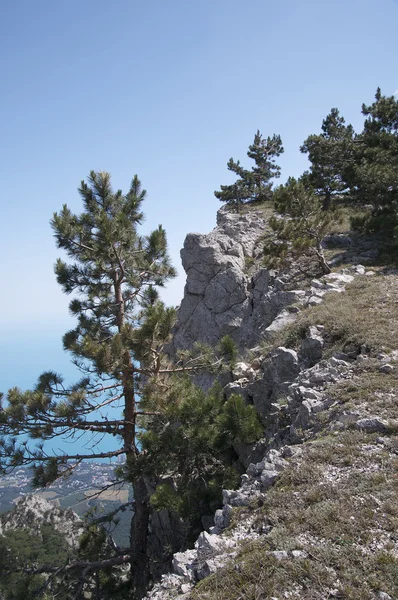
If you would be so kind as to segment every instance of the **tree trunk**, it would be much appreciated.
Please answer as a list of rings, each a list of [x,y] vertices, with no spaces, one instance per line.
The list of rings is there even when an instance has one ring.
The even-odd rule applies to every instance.
[[[331,273],[331,269],[327,262],[326,261],[322,247],[320,243],[317,243],[316,249],[315,250],[319,263],[320,266],[324,275],[327,274]]]
[[[324,197],[322,209],[325,211],[327,211],[331,209],[332,200],[331,191],[329,190],[327,190]]]
[[[130,536],[131,576],[135,598],[141,598],[145,595],[149,581],[149,562],[147,554],[147,547],[149,516],[149,500],[144,478],[140,476],[131,476],[134,498],[134,513],[130,527]],[[129,473],[133,473],[135,460],[139,452],[136,441],[136,420],[137,414],[134,379],[135,369],[129,351],[126,350],[123,357],[122,375],[124,402],[124,418],[126,422],[123,433],[124,447],[126,454],[126,462]],[[124,325],[125,307],[122,292],[121,281],[117,280],[115,275],[115,298],[119,307],[117,319],[118,331],[122,331]]]
[[[149,560],[147,554],[147,547],[149,516],[149,501],[147,489],[143,478],[139,477],[133,481],[133,487],[135,511],[131,524],[130,531],[131,563],[131,575],[135,593],[135,597],[142,598],[147,590],[149,579]]]

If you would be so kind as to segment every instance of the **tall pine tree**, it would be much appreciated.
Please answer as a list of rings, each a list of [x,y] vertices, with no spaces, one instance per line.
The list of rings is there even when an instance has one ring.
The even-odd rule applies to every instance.
[[[148,580],[147,537],[149,513],[149,499],[144,477],[137,474],[136,463],[140,453],[137,435],[138,421],[143,412],[140,407],[140,392],[147,379],[168,371],[160,359],[162,347],[168,337],[174,317],[174,310],[165,308],[158,299],[156,289],[176,274],[167,252],[166,234],[161,225],[147,236],[139,235],[138,228],[143,219],[142,204],[147,195],[138,178],[134,176],[128,194],[113,190],[109,173],[91,171],[87,184],[83,181],[79,189],[85,208],[81,214],[73,214],[66,205],[51,220],[58,248],[65,251],[71,262],[58,259],[55,268],[57,279],[66,294],[74,294],[70,306],[71,314],[77,318],[77,326],[63,337],[64,348],[72,354],[74,362],[83,374],[82,379],[68,389],[62,377],[53,372],[42,373],[33,391],[22,392],[17,388],[10,390],[0,418],[2,437],[1,465],[4,471],[18,464],[35,464],[35,485],[44,485],[53,480],[69,467],[87,458],[91,459],[126,455],[125,478],[131,481],[134,497],[134,516],[131,523],[129,555],[115,557],[115,564],[128,560],[138,596],[142,593]],[[49,455],[42,445],[31,447],[27,441],[17,442],[17,436],[24,433],[31,438],[45,440],[62,434],[77,437],[82,432],[113,435],[122,440],[119,449],[105,453],[93,451],[87,454]],[[122,414],[118,418],[102,415],[106,407],[118,406],[121,401],[123,405]],[[148,326],[148,314],[152,319]]]
[[[355,196],[360,203],[371,205],[372,211],[361,221],[368,231],[385,233],[388,238],[397,237],[398,217],[398,99],[393,96],[383,96],[379,87],[376,92],[375,100],[370,106],[362,104],[362,113],[366,117],[363,130],[357,139],[356,150],[356,166],[354,175],[353,188]]]
[[[309,135],[299,150],[307,155],[310,162],[310,170],[303,175],[302,181],[313,189],[316,195],[322,199],[324,211],[330,209],[332,205],[334,197],[346,195],[349,191],[355,161],[354,148],[354,131],[351,125],[346,125],[344,119],[339,113],[338,108],[332,108],[322,124],[322,133],[318,135]]]
[[[68,387],[61,376],[53,372],[42,373],[34,390],[23,392],[17,388],[11,389],[3,400],[0,412],[0,472],[6,472],[20,465],[34,465],[34,484],[43,486],[66,474],[83,460],[107,458],[123,455],[127,458],[119,479],[133,485],[134,515],[131,521],[129,548],[110,557],[80,561],[76,569],[81,567],[86,575],[79,578],[77,594],[83,594],[86,578],[100,569],[130,562],[133,598],[142,598],[150,578],[148,543],[150,515],[153,506],[179,509],[190,525],[195,525],[200,514],[186,509],[196,502],[205,509],[220,493],[223,482],[231,480],[231,451],[235,442],[256,440],[262,431],[253,408],[242,406],[239,398],[227,402],[222,393],[210,392],[208,396],[196,389],[186,378],[187,373],[221,364],[221,358],[215,359],[211,349],[201,347],[184,353],[172,362],[162,350],[169,339],[176,312],[159,301],[156,289],[176,274],[168,258],[165,232],[161,226],[145,237],[137,230],[143,219],[142,206],[146,193],[135,175],[127,194],[112,189],[109,173],[91,172],[88,183],[82,182],[79,191],[85,208],[81,214],[73,214],[67,206],[53,216],[52,225],[58,247],[64,250],[71,261],[58,260],[55,268],[57,279],[65,292],[73,295],[69,310],[77,319],[77,326],[64,335],[63,344],[84,376],[75,384]],[[78,440],[82,433],[98,436],[111,435],[121,442],[117,449],[105,452],[96,451],[94,436],[91,453],[50,453],[42,442],[67,435],[69,441]],[[233,354],[230,339],[220,343],[220,352],[229,361]],[[179,495],[185,501],[170,505],[170,499]],[[158,483],[162,484],[151,505],[151,496]],[[170,472],[174,475],[175,482],[170,486]],[[162,493],[166,488],[169,494],[166,499]],[[68,565],[68,573],[72,573],[73,565]]]

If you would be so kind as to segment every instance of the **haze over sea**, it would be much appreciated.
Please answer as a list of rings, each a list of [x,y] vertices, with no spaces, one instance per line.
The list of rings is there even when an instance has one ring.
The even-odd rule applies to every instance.
[[[68,300],[57,286],[52,269],[58,255],[48,220],[65,203],[78,213],[82,206],[76,188],[91,169],[111,171],[114,187],[125,190],[136,172],[149,192],[143,233],[162,223],[168,233],[171,254],[180,276],[164,291],[165,302],[178,305],[183,293],[184,276],[178,255],[187,231],[211,231],[219,204],[212,192],[233,179],[225,166],[231,155],[246,165],[246,151],[258,128],[264,136],[280,133],[286,153],[281,157],[282,182],[290,175],[299,176],[308,164],[298,148],[309,134],[319,132],[322,120],[333,106],[359,131],[362,125],[361,104],[372,102],[378,85],[387,96],[398,91],[396,24],[398,20],[397,0],[336,0],[332,3],[313,0],[270,2],[266,0],[203,0],[199,2],[153,0],[149,2],[92,0],[63,2],[22,0],[3,2],[0,26],[0,61],[2,88],[0,99],[0,174],[1,178],[0,267],[0,391],[16,385],[24,389],[32,386],[41,371],[52,369],[74,380],[74,370],[62,349],[62,334],[74,325],[68,314]]]

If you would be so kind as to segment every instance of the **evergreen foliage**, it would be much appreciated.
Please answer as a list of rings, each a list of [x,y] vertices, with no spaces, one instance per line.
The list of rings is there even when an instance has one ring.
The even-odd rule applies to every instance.
[[[217,198],[239,211],[242,204],[255,201],[259,202],[263,202],[271,199],[272,185],[272,179],[280,177],[280,167],[275,163],[275,159],[282,154],[284,150],[280,136],[275,134],[271,137],[264,139],[259,131],[257,131],[254,138],[253,144],[250,145],[247,154],[255,163],[251,170],[244,169],[240,163],[232,158],[227,162],[228,169],[240,177],[232,185],[221,185],[221,190],[213,192]]]
[[[354,225],[361,227],[370,232],[379,232],[386,234],[388,238],[396,237],[398,222],[398,100],[393,96],[383,96],[379,87],[376,93],[374,102],[368,106],[363,104],[362,113],[366,117],[363,130],[357,139],[356,150],[356,166],[353,181],[353,188],[357,201],[370,205],[373,209],[361,220],[355,220]]]
[[[351,125],[345,125],[345,120],[339,113],[338,108],[332,108],[322,124],[322,133],[318,135],[310,135],[304,142],[300,149],[304,153],[308,154],[308,158],[310,162],[310,170],[303,174],[303,181],[314,190],[315,194],[322,199],[324,210],[330,209],[335,196],[341,197],[349,192],[349,183],[352,178],[352,173],[354,166],[354,131]]]
[[[0,537],[0,589],[3,600],[32,600],[40,596],[45,588],[45,577],[34,572],[34,567],[39,570],[46,565],[60,567],[69,560],[76,557],[75,553],[70,549],[65,539],[49,525],[42,525],[37,533],[23,529],[19,529],[4,531]],[[48,591],[57,589],[57,599],[66,600],[68,596],[66,590],[62,591],[54,582],[49,585]]]
[[[322,246],[323,238],[329,233],[340,217],[338,211],[324,211],[321,199],[308,189],[302,181],[290,177],[286,184],[278,187],[274,193],[275,208],[279,215],[274,215],[269,221],[269,225],[277,236],[266,242],[264,249],[266,263],[270,266],[282,266],[288,264],[291,259],[306,256],[314,257],[323,274],[330,273],[330,268],[325,258]]]
[[[166,508],[176,511],[191,523],[199,525],[201,515],[212,513],[220,503],[222,488],[234,486],[238,483],[238,474],[231,464],[237,458],[233,450],[234,444],[242,442],[251,443],[260,438],[263,430],[253,406],[247,406],[240,396],[234,395],[225,401],[222,387],[216,386],[206,393],[185,379],[175,381],[168,391],[164,411],[153,419],[151,426],[141,434],[142,449],[151,457],[149,467],[151,471],[157,473],[161,484],[151,498],[152,505],[158,509]],[[145,405],[149,407],[157,400],[152,397],[145,400]]]

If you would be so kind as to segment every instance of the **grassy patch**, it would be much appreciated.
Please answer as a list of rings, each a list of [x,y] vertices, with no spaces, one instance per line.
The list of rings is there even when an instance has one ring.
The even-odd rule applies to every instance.
[[[360,408],[361,412],[365,412],[369,414],[376,414],[380,417],[386,419],[391,420],[392,425],[392,429],[391,433],[394,433],[394,424],[398,416],[397,405],[398,375],[396,372],[388,373],[383,373],[379,371],[379,365],[370,364],[365,368],[362,366],[356,368],[354,377],[350,380],[342,381],[333,385],[328,388],[328,396],[333,399],[344,405],[345,410],[354,410]]]
[[[331,354],[335,351],[342,351],[347,344],[353,344],[357,346],[366,345],[372,352],[389,351],[396,347],[398,332],[398,279],[395,275],[381,276],[370,277],[357,277],[352,284],[347,286],[345,293],[327,293],[321,305],[306,309],[299,315],[295,323],[287,327],[278,337],[276,343],[297,349],[301,340],[305,335],[311,325],[323,325],[325,329],[324,334],[327,344],[326,356]]]
[[[211,577],[199,583],[189,597],[193,600],[266,600],[288,598],[318,600],[335,597],[347,600],[374,600],[378,591],[384,591],[396,599],[398,592],[398,560],[397,556],[398,502],[396,497],[398,470],[398,460],[375,443],[375,436],[355,431],[345,431],[336,436],[321,437],[303,445],[302,454],[295,458],[262,500],[251,508],[255,513],[254,526],[260,531],[265,526],[270,531],[254,542],[243,544],[239,555],[224,568]],[[272,553],[277,550],[290,553],[286,559],[280,560]],[[306,554],[295,559],[292,550],[301,550]]]

